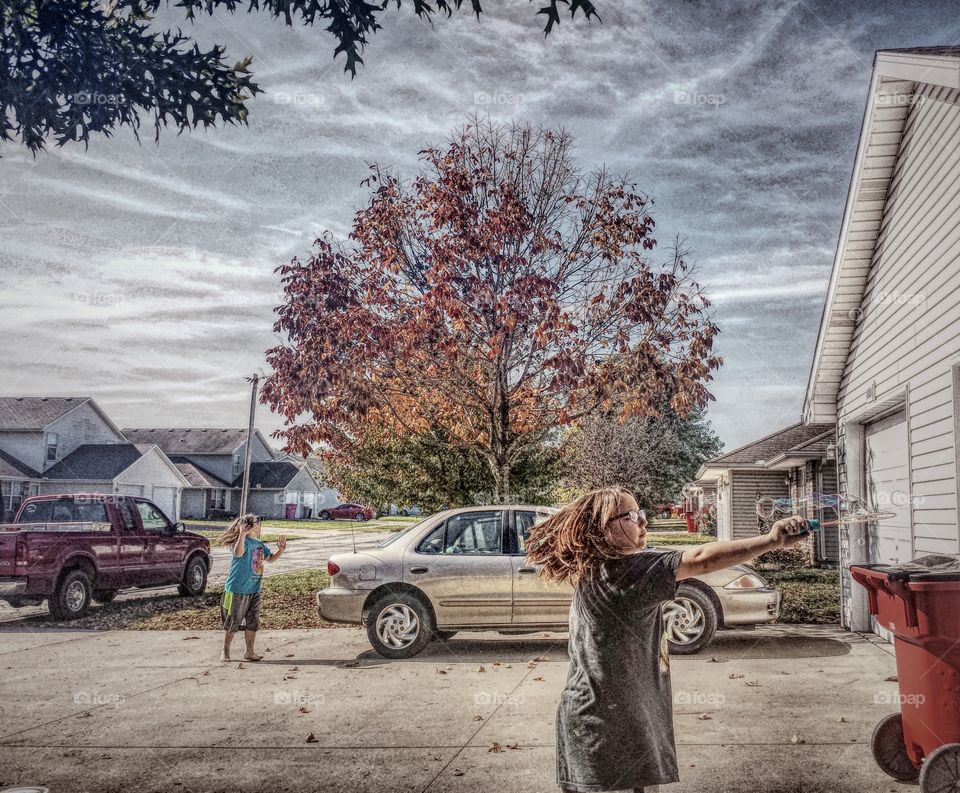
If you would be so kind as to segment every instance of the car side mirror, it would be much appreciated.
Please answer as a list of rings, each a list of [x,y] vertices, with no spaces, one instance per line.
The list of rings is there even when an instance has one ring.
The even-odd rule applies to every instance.
[[[173,527],[173,533],[182,533],[186,531],[185,523],[178,521]]]

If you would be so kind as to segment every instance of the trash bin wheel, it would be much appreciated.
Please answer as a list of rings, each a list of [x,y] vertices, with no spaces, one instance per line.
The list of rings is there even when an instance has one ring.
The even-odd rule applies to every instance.
[[[904,742],[902,718],[900,712],[886,717],[878,723],[873,733],[871,744],[874,759],[881,770],[889,776],[899,781],[908,782],[916,782],[920,773],[909,759]]]
[[[919,777],[919,785],[921,793],[954,793],[960,789],[960,744],[946,744],[939,747],[925,758]]]

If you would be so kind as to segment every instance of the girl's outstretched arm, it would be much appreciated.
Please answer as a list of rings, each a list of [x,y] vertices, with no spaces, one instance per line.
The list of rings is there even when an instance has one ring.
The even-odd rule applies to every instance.
[[[798,516],[792,516],[776,522],[769,533],[748,538],[730,541],[716,541],[684,550],[676,576],[678,580],[720,570],[733,565],[746,562],[768,551],[793,545],[808,535],[806,520]]]

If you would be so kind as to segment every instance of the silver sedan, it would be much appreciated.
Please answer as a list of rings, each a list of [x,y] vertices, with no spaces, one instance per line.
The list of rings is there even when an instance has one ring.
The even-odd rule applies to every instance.
[[[530,528],[553,511],[544,507],[511,505],[467,508],[441,512],[389,537],[373,549],[332,555],[328,563],[329,585],[316,594],[318,613],[324,620],[365,625],[371,645],[379,654],[391,658],[405,658],[418,654],[431,639],[447,640],[458,631],[496,631],[504,635],[566,630],[573,591],[571,585],[549,582],[537,575],[539,567],[525,562],[525,547]],[[747,566],[739,565],[681,582],[675,599],[664,606],[664,623],[672,653],[686,654],[698,652],[711,641],[717,630],[772,622],[779,618],[781,593]]]

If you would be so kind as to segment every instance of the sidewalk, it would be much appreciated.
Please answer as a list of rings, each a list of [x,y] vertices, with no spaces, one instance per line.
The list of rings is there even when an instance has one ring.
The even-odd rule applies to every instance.
[[[267,663],[217,664],[219,632],[0,632],[3,696],[0,700],[0,785],[45,785],[54,793],[65,791],[272,791],[554,793],[554,713],[567,668],[564,634],[522,641],[489,634],[463,634],[408,661],[388,661],[372,653],[362,630],[347,627],[320,631],[275,631],[260,636]],[[905,790],[875,768],[868,741],[878,719],[897,708],[893,649],[867,638],[825,626],[774,626],[722,635],[703,655],[671,659],[681,783],[661,787],[662,793],[718,793],[737,790],[776,793],[856,793]]]

